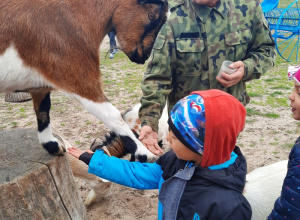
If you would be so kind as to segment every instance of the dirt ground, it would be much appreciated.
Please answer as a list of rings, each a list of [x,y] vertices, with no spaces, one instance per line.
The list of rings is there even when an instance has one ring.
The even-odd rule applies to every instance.
[[[277,118],[271,118],[255,115],[247,118],[247,122],[244,131],[240,134],[237,145],[239,145],[248,162],[248,171],[250,172],[254,169],[263,166],[288,158],[292,143],[296,140],[298,124],[291,118],[291,111],[289,107],[280,107],[273,110],[281,117]],[[114,220],[121,219],[126,220],[139,219],[150,220],[157,219],[157,190],[144,191],[132,189],[114,184],[109,195],[104,198],[100,198],[93,204],[87,208],[88,220]],[[89,147],[95,137],[101,137],[108,131],[106,127],[85,110],[78,105],[75,101],[71,100],[58,91],[52,93],[52,99],[51,122],[55,133],[60,134],[64,137],[74,146],[84,149]],[[31,102],[12,104],[4,103],[4,94],[0,94],[0,130],[7,129],[13,129],[17,127],[36,128],[35,114],[33,112]],[[84,185],[81,179],[75,179],[84,201],[90,189],[89,185]],[[250,103],[247,107],[254,108],[263,112],[267,112],[270,107],[262,107]],[[107,41],[105,41],[101,48],[108,51]],[[121,110],[125,110],[124,106],[115,106]],[[118,93],[121,98],[123,93]],[[126,105],[130,107],[130,102]],[[255,101],[256,97],[251,100]]]

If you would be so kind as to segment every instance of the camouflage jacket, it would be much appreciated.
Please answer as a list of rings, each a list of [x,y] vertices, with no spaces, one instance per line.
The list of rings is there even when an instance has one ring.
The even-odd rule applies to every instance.
[[[169,112],[178,100],[196,90],[219,89],[228,92],[234,96],[245,105],[249,102],[250,98],[246,92],[246,87],[245,83],[250,80],[258,78],[273,66],[275,62],[275,44],[273,40],[266,20],[262,12],[261,6],[257,0],[222,0],[213,8],[198,5],[189,0],[174,0],[169,1],[170,11],[170,15],[167,21],[162,28],[156,39],[142,83],[143,96],[141,100],[142,106],[139,113],[141,119],[142,125],[149,125],[153,130],[157,131],[159,119],[167,97]],[[242,80],[237,84],[229,88],[224,87],[215,79],[224,60],[238,61],[241,60],[245,63],[245,74]]]

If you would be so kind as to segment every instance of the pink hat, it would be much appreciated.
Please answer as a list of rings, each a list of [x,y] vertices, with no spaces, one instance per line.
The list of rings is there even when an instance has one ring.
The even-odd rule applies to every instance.
[[[300,85],[300,66],[293,66],[289,65],[288,68],[288,76],[289,80],[295,79]]]

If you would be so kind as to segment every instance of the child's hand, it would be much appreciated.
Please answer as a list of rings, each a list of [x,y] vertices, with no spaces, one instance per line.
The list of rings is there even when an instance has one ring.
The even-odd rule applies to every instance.
[[[74,147],[70,148],[68,148],[68,153],[78,159],[82,153],[83,153],[85,152],[81,150]],[[95,153],[89,150],[85,151],[91,154],[93,153]]]

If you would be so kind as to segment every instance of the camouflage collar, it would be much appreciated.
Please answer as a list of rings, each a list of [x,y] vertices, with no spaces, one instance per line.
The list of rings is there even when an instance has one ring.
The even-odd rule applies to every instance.
[[[170,9],[177,6],[181,5],[185,3],[185,0],[170,0],[168,1],[169,7]]]
[[[193,7],[198,4],[194,3],[193,4],[193,0],[189,0],[196,13],[200,18],[203,21],[205,21],[208,15],[202,16],[200,16],[204,13],[200,13],[201,9],[205,9],[206,8],[210,10],[214,10],[218,13],[223,17],[223,19],[225,18],[229,10],[229,4],[228,0],[220,0],[215,7],[211,8],[204,6]],[[184,1],[184,0],[180,0],[182,1]]]
[[[222,18],[226,17],[227,14],[229,10],[229,4],[232,4],[227,0],[220,0],[214,8],[217,11],[224,17]]]

